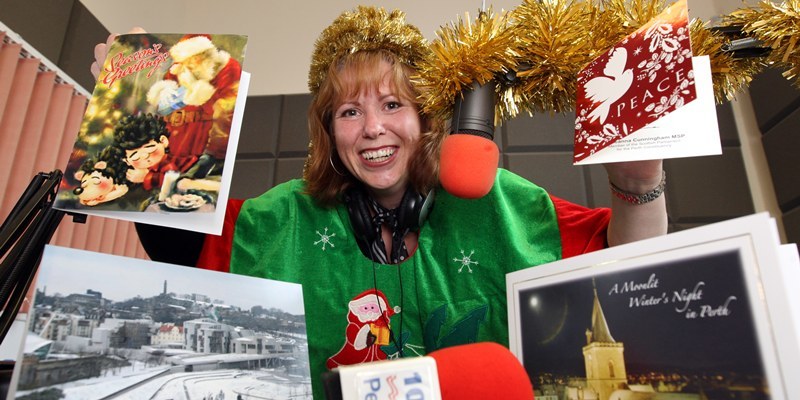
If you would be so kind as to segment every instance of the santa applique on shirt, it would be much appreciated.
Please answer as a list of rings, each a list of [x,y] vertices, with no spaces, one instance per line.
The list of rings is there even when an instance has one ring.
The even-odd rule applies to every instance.
[[[400,311],[389,307],[388,300],[382,292],[376,289],[370,289],[353,298],[348,304],[348,323],[345,342],[340,350],[328,359],[326,365],[330,369],[343,365],[349,365],[387,359],[387,355],[380,347],[389,344],[391,335],[390,324],[390,317]]]

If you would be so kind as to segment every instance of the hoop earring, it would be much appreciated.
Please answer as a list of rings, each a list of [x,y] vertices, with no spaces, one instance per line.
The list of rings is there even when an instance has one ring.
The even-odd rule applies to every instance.
[[[345,175],[338,171],[338,170],[335,166],[335,165],[332,160],[332,155],[333,154],[329,155],[329,160],[330,164],[336,173],[341,176],[345,176]]]

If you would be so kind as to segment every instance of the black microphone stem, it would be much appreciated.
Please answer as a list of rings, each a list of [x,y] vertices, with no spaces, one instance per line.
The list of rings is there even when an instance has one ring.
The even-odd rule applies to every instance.
[[[456,96],[451,132],[456,134],[463,133],[471,134],[487,138],[493,141],[494,130],[495,104],[495,90],[496,82],[492,80],[483,85],[478,82],[473,82],[471,88],[462,91],[461,96]]]

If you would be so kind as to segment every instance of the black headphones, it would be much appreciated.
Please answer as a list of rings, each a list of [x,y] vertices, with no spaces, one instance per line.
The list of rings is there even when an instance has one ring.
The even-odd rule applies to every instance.
[[[377,229],[374,225],[365,188],[361,185],[356,185],[345,192],[344,199],[355,235],[359,242],[372,243],[375,239]],[[425,221],[433,204],[434,192],[429,192],[428,196],[423,196],[412,188],[407,188],[397,210],[398,229],[408,229],[414,231],[419,229]]]

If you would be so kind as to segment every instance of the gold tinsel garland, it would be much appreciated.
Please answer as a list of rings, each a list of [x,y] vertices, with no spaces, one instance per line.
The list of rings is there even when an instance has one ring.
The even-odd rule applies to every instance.
[[[800,87],[800,46],[798,34],[800,30],[800,0],[788,0],[778,4],[763,0],[757,7],[740,9],[725,17],[723,22],[727,25],[742,26],[742,32],[759,40],[766,46],[772,49],[771,53],[766,57],[766,62],[786,70],[783,74],[787,79],[794,80],[794,85]]]
[[[617,20],[621,27],[626,30],[625,34],[631,33],[661,13],[667,6],[665,0],[602,0],[601,5],[603,10]]]
[[[735,94],[752,81],[753,76],[760,72],[764,65],[762,61],[756,58],[744,58],[736,59],[729,53],[722,50],[723,46],[729,40],[721,34],[707,28],[701,20],[693,20],[690,25],[690,31],[693,54],[697,56],[709,55],[711,64],[712,78],[716,101],[720,103],[734,98]]]
[[[438,39],[430,45],[431,53],[418,67],[419,75],[416,82],[423,94],[423,110],[438,119],[445,120],[451,116],[452,108],[456,96],[476,82],[483,84],[493,79],[497,74],[506,72],[515,65],[514,61],[519,55],[515,52],[516,44],[514,32],[507,29],[507,18],[496,15],[490,10],[480,13],[473,23],[467,13],[464,19],[443,27],[437,32]],[[498,94],[498,101],[513,107],[515,103],[505,100],[502,94]]]
[[[624,35],[624,30],[610,14],[603,13],[591,3],[570,0],[552,1],[524,0],[522,4],[511,12],[515,23],[510,27],[520,39],[518,81],[511,89],[520,103],[519,108],[530,113],[546,111],[561,112],[574,108],[577,73],[588,63]],[[514,114],[511,110],[503,113]]]
[[[496,121],[512,117],[522,110],[529,112],[565,112],[574,108],[576,77],[582,67],[664,10],[666,5],[664,0],[523,0],[522,4],[508,13],[508,17],[482,14],[474,21],[465,20],[440,29],[438,38],[430,44],[435,55],[427,58],[418,66],[425,110],[441,118],[448,117],[456,96],[473,81],[484,82],[513,70],[518,74],[514,82],[499,81]],[[740,9],[724,19],[725,25],[743,26],[743,34],[755,37],[773,50],[766,60],[749,58],[736,59],[722,49],[729,38],[708,28],[700,21],[692,21],[691,28],[693,54],[710,56],[716,97],[719,102],[730,99],[758,73],[766,62],[788,69],[783,75],[792,80],[800,76],[800,44],[797,39],[800,28],[800,0],[788,0],[779,5],[763,0],[758,9]]]
[[[591,59],[587,54],[595,52],[590,45],[590,34],[585,23],[590,20],[590,8],[586,2],[526,0],[512,12],[515,22],[512,28],[520,39],[520,50],[521,56],[518,61],[520,69],[517,75],[519,82],[511,89],[522,102],[518,107],[529,112],[538,112],[548,110],[559,112],[572,108],[574,103],[575,85],[577,74],[584,64]]]

